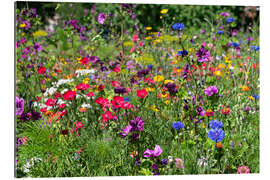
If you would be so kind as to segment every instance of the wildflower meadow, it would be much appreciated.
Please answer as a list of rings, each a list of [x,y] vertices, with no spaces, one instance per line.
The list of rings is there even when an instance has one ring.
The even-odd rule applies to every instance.
[[[259,34],[259,7],[201,6],[144,4],[60,3],[46,3],[36,2],[35,8],[24,2],[15,2],[15,71],[16,75],[15,90],[15,165],[16,177],[79,177],[102,176],[143,176],[166,175],[215,174],[229,174],[260,173],[260,136],[260,115],[259,111],[260,91],[259,74],[260,70],[259,55],[260,51]],[[48,11],[44,9],[50,7]]]

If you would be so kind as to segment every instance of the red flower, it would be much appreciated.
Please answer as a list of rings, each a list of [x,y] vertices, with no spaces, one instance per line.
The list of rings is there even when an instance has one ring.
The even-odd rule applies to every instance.
[[[100,91],[104,90],[105,86],[104,85],[100,85],[98,88],[99,92]]]
[[[45,105],[50,106],[54,106],[55,105],[57,100],[55,99],[48,99],[45,104]]]
[[[63,98],[66,100],[73,100],[76,96],[76,91],[68,90],[68,91],[64,93]]]
[[[67,105],[63,103],[64,104],[61,104],[57,107],[62,108],[63,108]]]
[[[118,67],[115,67],[114,70],[114,72],[118,73],[122,70]]]
[[[88,64],[89,60],[89,59],[85,57],[80,60],[80,61],[82,65],[84,65]]]
[[[110,111],[106,111],[106,113],[104,114],[102,114],[102,118],[104,118],[100,121],[103,123],[107,123],[106,122],[114,117],[111,113]]]
[[[110,105],[109,100],[105,98],[101,97],[100,96],[97,100],[96,98],[96,103],[102,105],[102,107],[109,107]]]
[[[112,81],[112,86],[115,87],[120,87],[120,83],[117,81]]]
[[[83,91],[88,89],[90,86],[89,84],[80,83],[80,85],[78,85],[77,84],[76,89],[81,90]]]
[[[134,106],[133,105],[127,102],[126,101],[123,105],[124,109],[130,109]]]
[[[224,109],[221,109],[221,113],[227,115],[231,114],[230,113],[230,108],[225,107]]]
[[[45,73],[46,69],[45,67],[40,67],[38,70],[38,74],[42,74]]]
[[[87,94],[88,97],[93,97],[94,95],[94,93],[92,92],[90,92],[88,93]]]
[[[137,42],[139,39],[139,38],[138,34],[134,35],[133,34],[132,40],[133,42]]]
[[[55,92],[54,95],[55,98],[57,99],[61,97],[61,93],[57,92]]]
[[[115,96],[111,102],[114,107],[117,108],[124,108],[124,98],[119,96]]]
[[[144,89],[140,90],[137,90],[137,96],[140,98],[145,98],[148,94],[148,92]]]
[[[43,108],[42,108],[39,110],[43,113],[47,112],[47,108],[45,107]]]

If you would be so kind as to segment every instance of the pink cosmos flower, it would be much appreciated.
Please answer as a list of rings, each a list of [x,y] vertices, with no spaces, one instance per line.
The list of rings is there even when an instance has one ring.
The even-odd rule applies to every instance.
[[[240,174],[249,174],[250,173],[250,169],[246,166],[242,166],[238,167],[237,173]]]
[[[107,17],[106,16],[104,12],[103,12],[99,14],[98,17],[98,22],[103,25]]]

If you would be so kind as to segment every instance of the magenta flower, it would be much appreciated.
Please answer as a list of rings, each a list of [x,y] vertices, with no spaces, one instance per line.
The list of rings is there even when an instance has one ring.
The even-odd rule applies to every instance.
[[[220,15],[226,17],[230,16],[230,13],[226,12],[221,12]]]
[[[203,46],[197,51],[196,55],[198,59],[197,58],[198,62],[206,62],[210,60],[210,53],[207,48],[206,50],[204,46]]]
[[[213,96],[213,95],[218,93],[218,90],[216,86],[211,86],[207,88],[206,88],[204,92],[205,92],[205,94],[209,96]]]
[[[123,138],[127,136],[131,131],[132,127],[131,125],[127,125],[124,129],[123,127],[122,130],[124,132],[120,133]]]
[[[250,173],[250,169],[246,166],[242,166],[238,167],[237,173],[240,174],[249,174]]]
[[[144,157],[157,157],[161,155],[162,151],[161,147],[158,145],[156,145],[154,150],[145,149],[147,150],[144,152]]]
[[[23,113],[24,109],[24,99],[22,98],[18,98],[20,97],[16,96],[16,115],[21,115]]]
[[[103,12],[99,14],[98,17],[98,22],[103,25],[107,17],[106,16],[104,12]]]

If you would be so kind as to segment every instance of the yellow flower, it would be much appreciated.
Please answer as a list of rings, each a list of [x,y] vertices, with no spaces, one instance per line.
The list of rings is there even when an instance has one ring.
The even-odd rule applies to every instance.
[[[168,11],[168,9],[163,9],[159,12],[162,14],[166,14]]]
[[[132,41],[126,41],[122,44],[125,46],[133,46],[133,45]]]
[[[225,57],[225,63],[229,63],[230,64],[231,63],[230,59],[226,56]]]
[[[57,75],[54,71],[52,74],[53,77],[57,76]]]
[[[145,91],[150,92],[154,92],[155,89],[153,88],[149,87],[145,89],[147,90]]]
[[[64,61],[64,58],[62,57],[60,57],[60,61]]]
[[[171,102],[168,100],[166,100],[165,103],[167,105]]]
[[[146,26],[146,30],[152,30],[152,27],[148,26],[147,28]]]
[[[45,31],[41,30],[39,30],[33,33],[34,38],[35,37],[47,36],[48,35]]]
[[[224,68],[227,67],[223,64],[220,64],[219,63],[218,68]]]
[[[174,83],[174,81],[172,80],[166,80],[165,79],[164,84],[170,83]]]
[[[153,38],[151,36],[147,36],[146,38],[145,36],[145,40],[151,40]]]
[[[21,28],[23,28],[27,26],[25,25],[27,24],[23,23],[18,26]]]
[[[153,78],[155,82],[160,82],[164,80],[164,77],[162,75],[158,75]]]
[[[85,84],[89,84],[88,83],[90,79],[89,78],[85,78],[85,80],[84,78],[82,82]]]
[[[248,96],[249,99],[253,101],[254,99],[254,97],[252,96]]]
[[[21,36],[24,36],[25,34],[25,32],[23,32],[22,31]]]
[[[250,91],[250,88],[249,87],[244,85],[245,86],[240,87],[242,88],[242,91]]]
[[[168,96],[168,94],[166,93],[163,94],[162,92],[161,97],[164,98]]]
[[[219,71],[215,71],[214,73],[215,75],[220,77],[222,75],[221,71],[217,70]]]
[[[207,126],[204,124],[203,123],[202,128],[205,128]]]
[[[81,59],[81,57],[76,58],[77,61],[80,61]]]
[[[153,105],[151,108],[153,111],[158,112],[159,111],[156,106],[157,105]]]

